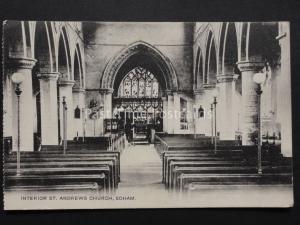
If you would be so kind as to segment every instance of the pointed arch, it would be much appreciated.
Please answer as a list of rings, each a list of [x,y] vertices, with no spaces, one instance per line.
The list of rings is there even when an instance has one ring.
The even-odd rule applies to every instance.
[[[202,52],[200,48],[197,49],[196,64],[195,73],[194,77],[195,76],[194,80],[195,88],[200,88],[203,83],[203,59]]]
[[[62,73],[61,74],[63,79],[67,79],[72,80],[73,78],[71,75],[70,71],[71,61],[70,52],[70,48],[67,33],[65,27],[62,27],[59,37],[58,50],[58,67],[57,65],[58,72]]]
[[[267,22],[263,23],[253,22],[249,24],[248,41],[248,59],[251,61],[256,61],[260,62],[267,61],[272,64],[273,62],[275,65],[280,57],[280,48],[278,40],[276,38],[278,35],[278,22]]]
[[[3,28],[4,36],[4,44],[5,42],[4,49],[4,56],[7,57],[17,57],[15,58],[22,57],[26,57],[26,45],[25,40],[26,40],[25,36],[24,27],[24,23],[20,21],[5,21],[4,24]]]
[[[78,58],[79,64],[80,73],[81,87],[85,87],[85,82],[84,67],[82,59],[82,53],[78,42],[76,45],[75,51],[76,50]]]
[[[29,21],[25,21],[23,22],[24,30],[24,37],[25,53],[26,57],[31,58],[33,57],[32,52],[31,50],[32,46],[30,35],[30,28]]]
[[[197,78],[197,88],[200,88],[203,84],[203,60],[202,51],[200,51],[200,55],[198,65],[199,63]]]
[[[73,88],[77,88],[82,87],[82,81],[81,68],[80,63],[79,56],[77,48],[76,48],[74,52],[74,61],[73,65],[74,65],[73,71],[73,75],[75,83],[75,86],[74,84]]]
[[[208,83],[211,84],[216,83],[217,64],[217,54],[214,35],[213,35],[212,31],[209,31],[209,32],[206,45],[205,64],[205,72],[204,83]]]
[[[196,54],[195,68],[194,73],[194,77],[193,81],[194,83],[194,87],[197,88],[198,79],[197,78],[199,67],[199,61],[200,53],[200,49],[198,46]]]
[[[38,61],[36,66],[36,70],[39,72],[53,72],[55,67],[54,52],[54,47],[53,36],[51,26],[49,22],[38,21],[35,25],[34,36],[33,54],[34,56]]]
[[[157,70],[161,72],[162,76],[163,77],[159,77],[159,81],[164,89],[171,90],[178,90],[177,77],[175,71],[170,61],[157,49],[153,46],[144,42],[140,41],[132,44],[127,47],[117,54],[114,58],[110,60],[105,69],[102,77],[100,87],[104,89],[113,89],[114,87],[117,75],[122,66],[132,57],[141,56],[145,57],[153,62],[156,66]]]
[[[242,61],[246,61],[248,58],[248,46],[247,48],[248,44],[249,30],[249,23],[244,23],[246,22],[242,23],[241,28],[240,40],[241,42],[241,55],[240,60]]]
[[[235,67],[238,60],[238,49],[237,34],[235,24],[232,22],[224,24],[223,24],[221,33],[219,49],[219,72],[222,74],[233,74],[234,70]]]
[[[224,49],[227,31],[228,24],[223,22],[221,25],[219,40],[219,49],[218,53],[219,61],[219,70],[221,74],[223,70],[223,59]]]

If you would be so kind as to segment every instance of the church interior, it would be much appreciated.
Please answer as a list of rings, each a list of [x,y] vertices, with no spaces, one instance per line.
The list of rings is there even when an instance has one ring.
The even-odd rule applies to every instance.
[[[201,192],[205,187],[215,191],[220,188],[252,186],[256,192],[259,186],[292,190],[292,140],[290,54],[290,31],[288,22],[104,22],[14,21],[8,20],[3,23],[3,110],[4,188],[7,193],[18,193],[24,191],[81,192],[114,193],[120,191],[157,189],[164,193],[176,192],[183,193]]]

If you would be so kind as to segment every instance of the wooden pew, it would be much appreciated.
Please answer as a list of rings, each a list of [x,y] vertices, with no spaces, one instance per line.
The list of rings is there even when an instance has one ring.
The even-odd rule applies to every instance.
[[[217,151],[214,153],[214,147],[210,142],[209,137],[203,137],[196,140],[191,137],[193,136],[159,135],[155,144],[156,149],[161,157],[163,166],[162,170],[163,182],[167,188],[178,189],[186,189],[191,186],[196,187],[201,187],[201,185],[227,185],[231,184],[235,185],[256,184],[291,184],[292,172],[290,160],[285,160],[283,156],[277,151],[263,148],[262,157],[263,175],[257,173],[257,146],[241,146],[237,141],[218,141]]]
[[[218,172],[218,174],[223,174],[230,173],[228,174],[243,172],[253,173],[257,173],[256,164],[256,159],[254,160],[244,158],[242,154],[226,154],[228,153],[213,155],[205,153],[204,154],[198,153],[191,153],[188,151],[178,153],[172,150],[172,153],[166,152],[163,154],[164,168],[164,181],[167,187],[171,188],[175,186],[173,182],[176,182],[178,176],[176,172],[181,170],[181,167],[184,167],[186,173],[190,173],[201,174]],[[290,168],[287,163],[282,164],[279,160],[275,163],[271,161],[265,160],[262,165],[268,166],[265,172],[271,172],[274,174],[284,172],[291,172]],[[208,158],[206,158],[210,156],[216,158],[212,160]],[[194,169],[196,165],[198,168]]]
[[[15,177],[16,167],[16,154],[12,154],[6,157],[5,158],[5,174],[9,180],[17,180],[16,186],[21,186],[24,190],[24,182],[30,186],[30,182],[38,183],[38,179],[42,179],[44,177],[48,177],[42,180],[44,180],[57,187],[57,185],[68,185],[66,184],[61,184],[66,176],[66,181],[76,186],[76,184],[82,184],[82,181],[89,182],[88,179],[94,182],[97,177],[99,182],[99,177],[103,180],[102,183],[98,183],[98,187],[104,187],[108,190],[115,190],[120,179],[119,156],[119,152],[112,152],[93,150],[94,151],[86,150],[88,151],[77,150],[69,151],[73,154],[62,154],[62,151],[58,150],[51,150],[52,151],[30,152],[21,152],[21,176]],[[55,182],[56,177],[60,183]]]
[[[89,191],[96,194],[103,190],[103,187],[99,187],[97,183],[78,182],[77,184],[53,185],[49,186],[39,185],[28,185],[24,186],[20,185],[14,186],[10,186],[5,188],[5,192],[28,192],[32,193],[33,190],[39,192],[46,192],[50,191],[52,192],[56,191],[56,192],[60,193],[63,191],[73,192],[77,192],[81,193],[84,191],[85,193]]]
[[[162,159],[163,181],[164,179],[164,175],[166,170],[166,166],[169,158],[172,157],[176,156],[189,157],[207,157],[205,158],[214,157],[220,156],[223,158],[226,156],[236,158],[234,157],[241,156],[241,151],[222,152],[223,151],[218,152],[218,155],[216,156],[212,151],[208,150],[209,151],[171,151],[163,152],[162,155]]]
[[[179,188],[179,177],[183,174],[206,174],[210,173],[221,174],[239,174],[246,173],[253,174],[257,173],[257,167],[253,166],[235,166],[227,167],[229,166],[209,167],[202,167],[196,166],[198,167],[192,166],[193,167],[182,166],[178,166],[173,169],[169,182],[169,187],[172,188]],[[263,169],[264,173],[274,173],[272,174],[281,173],[290,173],[292,169],[288,166],[264,166]]]
[[[64,190],[68,187],[73,187],[82,188],[82,185],[93,184],[92,188],[95,189],[96,186],[98,191],[102,190],[106,191],[107,186],[105,180],[106,179],[104,174],[73,174],[61,175],[57,174],[44,176],[44,174],[34,175],[19,175],[5,175],[5,190],[11,190],[30,189],[27,187],[37,187],[40,189],[49,190],[56,189],[61,186]]]
[[[43,152],[36,152],[38,153],[30,152],[23,152],[21,155],[21,161],[23,164],[23,161],[30,162],[34,162],[39,161],[44,162],[55,162],[70,161],[68,162],[77,161],[88,161],[111,160],[115,163],[113,167],[114,173],[118,182],[120,181],[120,156],[119,152],[114,152],[100,151],[96,153],[90,153],[90,152],[82,154],[83,153],[69,153],[64,155],[60,153],[56,153],[52,151],[52,152],[47,153]],[[6,163],[13,162],[11,161],[16,161],[16,156],[15,154],[13,155],[8,156],[10,157],[6,157]]]
[[[60,158],[58,162],[54,160],[49,162],[43,162],[35,160],[32,162],[22,161],[21,168],[21,172],[23,173],[27,171],[34,172],[30,169],[38,170],[40,172],[44,170],[50,169],[50,172],[55,171],[65,174],[75,173],[77,167],[80,170],[77,170],[77,174],[84,173],[91,171],[93,171],[92,168],[95,168],[94,173],[98,167],[104,166],[109,168],[108,172],[109,173],[105,175],[110,178],[108,179],[109,183],[109,186],[113,189],[117,187],[118,176],[116,172],[115,164],[110,160],[106,160],[101,158],[99,159],[93,159],[93,161],[89,161],[83,158],[76,161],[75,160],[67,161],[61,161]],[[6,163],[5,170],[11,169],[15,171],[16,165],[15,161],[10,163]]]
[[[169,183],[173,180],[174,172],[175,168],[186,167],[202,167],[206,168],[213,167],[225,167],[229,168],[228,171],[232,167],[245,167],[243,168],[250,167],[255,167],[256,169],[256,163],[252,162],[250,163],[247,161],[237,161],[231,160],[233,161],[228,160],[218,161],[211,161],[187,160],[189,161],[183,160],[177,160],[179,161],[174,161],[170,162],[168,172],[166,175],[166,177],[165,181],[166,187],[169,187]],[[273,167],[272,163],[271,163],[267,161],[263,161],[262,164],[264,166]],[[287,165],[276,165],[279,166],[285,166]],[[255,172],[257,173],[257,169]]]
[[[189,154],[190,155],[172,156],[166,156],[164,157],[163,174],[163,178],[165,182],[168,181],[170,173],[172,172],[171,163],[171,162],[182,161],[186,162],[191,161],[211,162],[215,162],[219,161],[224,162],[244,162],[245,160],[239,156],[235,156],[230,158],[230,159],[226,157],[222,156],[213,156],[215,155],[210,156],[206,156]]]
[[[256,157],[255,159],[249,158],[245,158],[242,153],[241,151],[229,151],[231,152],[223,151],[217,153],[217,154],[197,152],[195,151],[189,152],[191,151],[183,151],[179,152],[175,151],[170,152],[168,151],[163,153],[163,182],[169,181],[167,176],[171,175],[172,177],[172,168],[169,167],[170,161],[189,161],[198,160],[203,161],[201,160],[210,161],[218,161],[220,160],[225,162],[226,161],[238,161],[242,162],[246,165],[256,165]],[[264,157],[264,162],[268,161],[269,164],[279,165],[280,161],[275,160],[271,161],[269,161],[268,157]]]
[[[269,174],[246,174],[240,173],[242,174],[182,174],[179,178],[179,191],[181,192],[188,189],[190,185],[194,185],[194,189],[196,184],[200,186],[203,185],[222,185],[226,184],[235,185],[239,185],[260,184],[258,185],[267,184],[291,184],[292,182],[291,173]]]
[[[177,161],[171,161],[169,165],[169,168],[165,176],[165,182],[166,187],[169,187],[169,181],[172,180],[172,174],[174,170],[174,168],[182,166],[189,167],[199,166],[200,167],[226,167],[241,166],[245,166],[246,164],[247,163],[236,161],[229,161],[225,160],[221,161],[213,161],[193,160],[189,160],[187,161],[181,160]]]

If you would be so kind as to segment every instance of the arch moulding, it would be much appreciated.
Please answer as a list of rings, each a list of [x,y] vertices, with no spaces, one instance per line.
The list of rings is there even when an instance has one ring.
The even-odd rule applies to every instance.
[[[114,82],[119,70],[124,63],[132,56],[136,54],[141,53],[146,54],[153,58],[158,65],[162,71],[167,90],[178,91],[178,85],[177,76],[174,68],[172,64],[168,58],[163,55],[160,51],[153,46],[144,42],[140,41],[132,44],[127,47],[120,52],[113,58],[109,61],[105,68],[101,79],[100,88],[103,89],[113,89],[114,85]]]

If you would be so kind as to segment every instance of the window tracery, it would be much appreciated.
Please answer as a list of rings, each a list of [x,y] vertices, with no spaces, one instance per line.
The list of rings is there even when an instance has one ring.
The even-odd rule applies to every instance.
[[[118,93],[118,97],[125,98],[158,98],[160,94],[160,90],[158,82],[154,75],[151,72],[144,68],[140,67],[136,67],[127,74],[123,79],[119,87]]]

